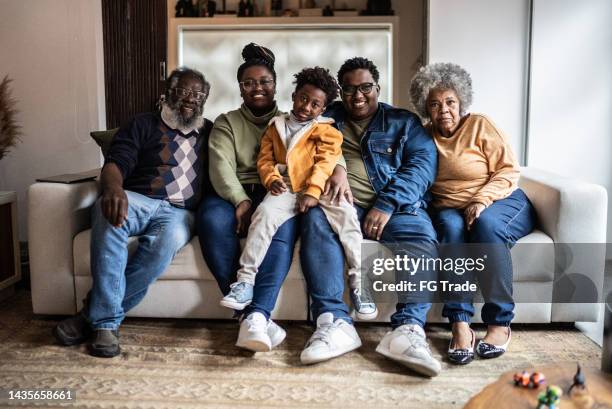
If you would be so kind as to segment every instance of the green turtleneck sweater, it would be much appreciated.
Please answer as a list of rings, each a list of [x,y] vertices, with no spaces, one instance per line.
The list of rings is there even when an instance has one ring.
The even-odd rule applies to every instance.
[[[269,113],[258,118],[243,104],[240,109],[221,114],[215,121],[209,139],[209,170],[211,182],[215,190],[220,197],[230,202],[235,206],[245,200],[250,200],[241,184],[261,183],[257,171],[256,162],[262,136],[270,120],[279,113],[276,105]]]

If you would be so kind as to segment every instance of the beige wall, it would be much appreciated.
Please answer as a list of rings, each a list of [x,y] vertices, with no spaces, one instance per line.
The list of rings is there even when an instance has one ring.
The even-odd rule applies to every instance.
[[[0,190],[18,191],[18,204],[20,239],[26,241],[26,188],[39,177],[91,169],[100,165],[99,150],[88,134],[90,130],[103,128],[105,122],[104,105],[102,37],[100,0],[0,0],[0,76],[8,75],[14,80],[12,86],[14,98],[18,101],[19,121],[23,128],[22,142],[6,157],[0,161]]]

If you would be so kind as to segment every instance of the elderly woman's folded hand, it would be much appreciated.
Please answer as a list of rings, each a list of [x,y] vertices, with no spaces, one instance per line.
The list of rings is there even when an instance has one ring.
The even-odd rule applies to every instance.
[[[473,203],[468,206],[464,211],[464,215],[466,226],[468,231],[471,230],[471,227],[474,221],[479,217],[482,212],[486,207],[484,204],[478,203]]]

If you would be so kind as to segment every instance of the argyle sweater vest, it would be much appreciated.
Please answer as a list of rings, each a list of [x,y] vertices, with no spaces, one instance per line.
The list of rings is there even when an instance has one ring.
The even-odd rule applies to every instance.
[[[114,163],[119,167],[124,179],[123,188],[154,199],[165,200],[175,206],[192,210],[196,208],[204,191],[208,190],[210,186],[208,175],[207,150],[209,133],[213,124],[207,120],[201,129],[192,131],[187,135],[166,125],[157,113],[138,114],[127,124],[120,129],[114,138],[105,163]]]

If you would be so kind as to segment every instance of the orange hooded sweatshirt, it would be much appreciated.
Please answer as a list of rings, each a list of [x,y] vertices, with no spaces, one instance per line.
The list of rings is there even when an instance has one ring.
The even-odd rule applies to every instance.
[[[276,180],[282,180],[281,170],[287,169],[293,192],[302,192],[318,199],[323,191],[327,180],[331,175],[341,155],[342,134],[332,126],[333,119],[320,116],[299,130],[291,139],[289,146],[285,146],[287,138],[285,123],[289,115],[281,115],[273,118],[270,122],[262,138],[257,163],[257,168],[263,185],[269,190],[270,184]]]

